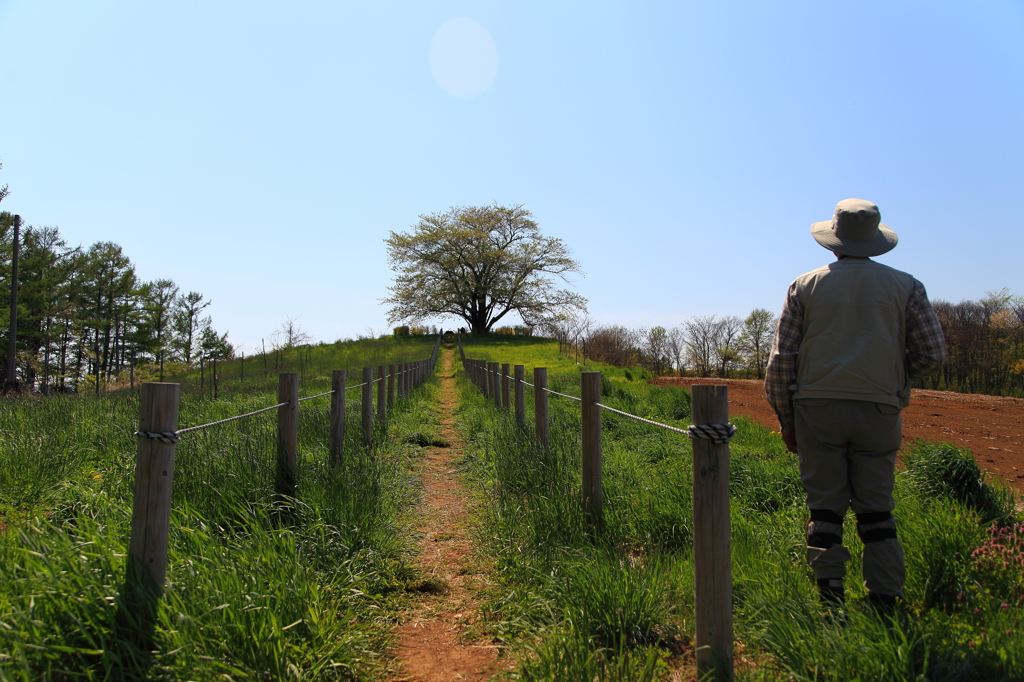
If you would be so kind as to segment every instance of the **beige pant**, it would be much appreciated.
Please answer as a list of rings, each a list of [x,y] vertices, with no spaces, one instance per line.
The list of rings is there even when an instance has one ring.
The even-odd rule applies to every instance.
[[[846,574],[845,564],[852,556],[842,544],[842,518],[850,507],[858,517],[858,532],[864,543],[862,571],[868,592],[885,595],[901,595],[905,578],[904,553],[895,533],[896,523],[890,513],[894,508],[893,492],[896,456],[902,440],[902,428],[899,408],[872,402],[852,400],[805,399],[795,401],[795,425],[801,476],[811,517],[807,527],[807,559],[821,585],[824,580],[841,580]]]

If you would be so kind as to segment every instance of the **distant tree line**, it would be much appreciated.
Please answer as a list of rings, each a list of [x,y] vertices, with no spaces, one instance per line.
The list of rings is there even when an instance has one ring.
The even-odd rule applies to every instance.
[[[184,293],[169,279],[141,282],[130,259],[115,242],[98,242],[86,248],[69,246],[56,227],[26,227],[21,232],[19,260],[17,355],[15,371],[23,387],[44,392],[97,391],[142,380],[162,380],[167,363],[197,364],[206,359],[228,359],[234,354],[226,335],[215,332],[210,316],[203,313],[211,303],[195,290]],[[4,211],[0,215],[0,337],[6,349],[10,317],[11,263],[13,248],[13,215]],[[11,370],[3,357],[0,366],[6,378]]]
[[[693,317],[674,327],[644,327],[632,329],[621,325],[599,324],[584,316],[562,316],[545,321],[538,332],[558,339],[562,354],[577,356],[581,361],[594,360],[622,367],[642,366],[659,375],[672,372],[694,376],[763,378],[777,322],[772,312],[757,308],[746,317],[706,315]],[[1024,396],[1024,297],[1003,288],[976,300],[965,300],[955,304],[940,299],[932,302],[946,337],[950,357],[941,370],[929,376],[914,378],[912,384],[916,388],[997,395]]]
[[[706,315],[694,317],[674,327],[653,326],[632,329],[621,325],[598,324],[586,316],[562,316],[546,319],[537,332],[557,338],[562,354],[575,355],[583,361],[594,360],[622,367],[642,366],[659,375],[671,372],[705,377],[709,376],[763,378],[777,321],[772,312],[765,309],[755,309],[747,317]]]
[[[979,300],[965,300],[955,304],[942,300],[932,302],[946,336],[949,358],[942,370],[934,375],[915,380],[914,387],[998,395],[1024,396],[1024,296],[1015,295],[1007,288],[988,293]]]

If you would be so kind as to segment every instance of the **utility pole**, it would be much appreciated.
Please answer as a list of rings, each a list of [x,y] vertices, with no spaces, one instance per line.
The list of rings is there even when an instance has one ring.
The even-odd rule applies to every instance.
[[[18,266],[21,216],[16,214],[13,218],[13,226],[14,230],[11,281],[10,322],[8,344],[7,373],[3,391],[4,395],[11,391],[18,392],[19,388],[16,371],[16,345],[17,323],[18,273]]]

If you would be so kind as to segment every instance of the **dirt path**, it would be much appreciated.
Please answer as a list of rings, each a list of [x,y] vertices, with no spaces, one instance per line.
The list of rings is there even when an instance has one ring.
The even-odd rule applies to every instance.
[[[415,521],[421,552],[416,562],[421,572],[420,596],[412,610],[404,614],[404,621],[395,631],[397,643],[395,653],[401,667],[391,680],[395,682],[421,682],[480,681],[488,679],[501,668],[497,648],[488,641],[474,639],[472,627],[477,620],[478,592],[487,585],[486,567],[474,551],[469,524],[469,495],[455,475],[456,462],[462,453],[462,443],[453,421],[458,398],[454,377],[454,351],[443,349],[440,366],[440,416],[442,438],[452,446],[427,448],[422,476],[423,494]]]
[[[1024,399],[914,389],[910,406],[903,411],[904,444],[918,438],[932,441],[948,441],[958,446],[970,449],[981,467],[1001,477],[1017,490],[1024,491]],[[688,386],[692,384],[725,384],[729,386],[730,412],[746,415],[772,429],[778,429],[778,421],[766,399],[762,381],[684,378],[658,378],[652,383]]]

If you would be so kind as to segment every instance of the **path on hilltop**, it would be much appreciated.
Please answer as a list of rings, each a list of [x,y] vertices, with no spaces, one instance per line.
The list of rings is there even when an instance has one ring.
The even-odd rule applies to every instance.
[[[455,380],[454,350],[443,348],[439,372],[441,437],[450,447],[427,447],[421,473],[422,494],[413,521],[419,539],[420,554],[415,563],[421,574],[420,591],[412,608],[402,616],[402,623],[395,629],[396,645],[394,652],[400,666],[392,682],[449,682],[453,680],[481,681],[488,679],[501,669],[497,647],[475,635],[472,627],[478,619],[479,592],[488,585],[490,567],[474,548],[469,510],[471,496],[456,475],[457,462],[463,451],[463,444],[455,425],[458,396]]]

